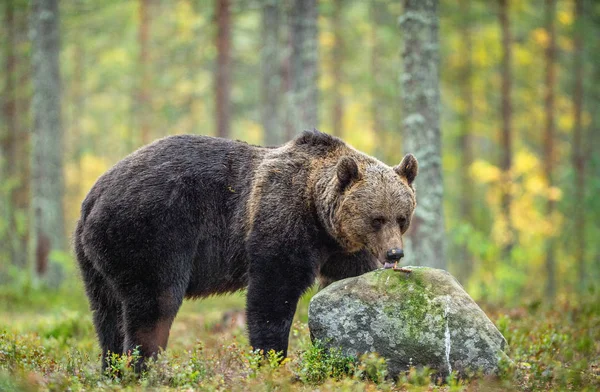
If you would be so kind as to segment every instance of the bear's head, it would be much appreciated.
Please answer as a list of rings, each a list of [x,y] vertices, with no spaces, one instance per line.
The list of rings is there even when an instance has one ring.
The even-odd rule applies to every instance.
[[[381,264],[391,264],[403,257],[403,235],[408,229],[417,203],[413,183],[418,172],[418,162],[413,155],[407,154],[398,166],[392,168],[373,160],[359,162],[351,156],[344,156],[339,159],[335,168],[338,195],[337,204],[331,220],[336,238],[348,253],[365,249],[378,259]]]

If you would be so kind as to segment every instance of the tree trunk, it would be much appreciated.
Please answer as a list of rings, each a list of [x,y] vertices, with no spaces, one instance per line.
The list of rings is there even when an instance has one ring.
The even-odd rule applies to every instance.
[[[586,285],[585,256],[585,208],[585,159],[583,147],[582,113],[583,107],[583,21],[584,9],[583,0],[575,0],[575,8],[574,67],[574,85],[573,100],[574,104],[573,111],[574,122],[573,139],[573,150],[572,157],[575,176],[574,214],[575,224],[574,236],[575,240],[574,252],[578,270],[578,286],[581,291]]]
[[[461,69],[461,80],[459,84],[461,93],[461,97],[464,105],[460,114],[461,120],[461,130],[459,140],[459,148],[461,152],[459,173],[461,194],[460,199],[460,214],[462,222],[473,222],[472,209],[474,191],[473,184],[470,178],[469,173],[470,167],[473,162],[472,139],[473,95],[472,77],[473,73],[472,52],[471,16],[470,18],[471,4],[470,0],[460,0],[460,11],[462,15],[461,40],[462,43],[460,56],[463,62]],[[461,250],[460,258],[459,279],[464,282],[469,278],[472,271],[472,260],[465,244]]]
[[[344,40],[343,42],[342,29],[343,24],[342,17],[342,0],[334,0],[333,26],[334,44],[332,56],[333,74],[333,115],[332,132],[334,135],[341,136],[343,129],[344,104],[341,92],[342,88],[343,66]]]
[[[501,95],[502,95],[501,102],[502,124],[500,137],[501,145],[501,152],[500,167],[504,176],[502,183],[502,196],[501,207],[503,219],[505,223],[509,238],[508,242],[502,246],[502,259],[507,260],[510,256],[514,242],[514,233],[511,216],[511,198],[509,186],[511,182],[512,152],[512,100],[511,96],[512,90],[512,40],[510,28],[509,9],[509,0],[499,0],[499,17],[502,34],[502,43],[503,53],[501,67],[502,80]]]
[[[230,13],[230,0],[216,0],[215,6],[216,10],[217,34],[217,65],[215,83],[216,107],[216,120],[217,136],[226,138],[230,136],[230,119],[231,115],[230,102],[231,64],[231,36]]]
[[[262,120],[265,137],[265,142],[269,145],[277,145],[282,142],[283,125],[281,121],[281,112],[280,107],[281,93],[281,83],[280,66],[281,56],[280,33],[281,17],[280,4],[275,0],[263,0],[262,15],[262,31],[263,46],[261,59],[262,63]]]
[[[548,186],[553,186],[554,146],[555,131],[554,108],[554,94],[556,74],[555,69],[556,46],[555,37],[555,21],[556,0],[546,0],[546,28],[549,38],[548,45],[546,49],[546,72],[545,113],[544,156],[544,168]],[[553,236],[547,237],[546,260],[547,277],[546,292],[547,299],[553,299],[556,293],[556,271],[555,248],[556,242]],[[555,208],[555,204],[554,199],[550,198],[547,205],[547,216],[552,218]]]
[[[22,216],[27,224],[16,226],[14,231],[18,234],[19,242],[13,255],[15,263],[26,268],[28,261],[28,246],[31,228],[31,222],[26,219],[30,210],[31,161],[30,156],[30,145],[31,123],[30,113],[31,101],[31,65],[30,54],[31,42],[29,38],[29,8],[27,4],[22,4],[22,6],[15,9],[15,48],[16,54],[15,75],[17,88],[15,92],[15,104],[17,133],[16,137],[18,184],[12,195],[12,200],[14,211]]]
[[[439,77],[438,0],[404,0],[404,13],[399,21],[404,40],[402,53],[403,69],[401,76],[402,84],[402,98],[404,118],[403,122],[405,151],[415,154],[419,162],[419,174],[416,181],[418,207],[416,209],[407,243],[407,264],[419,264],[446,269],[443,200],[443,183],[441,167],[441,138],[439,114],[440,108]]]
[[[73,76],[73,96],[71,118],[72,129],[71,131],[73,147],[73,159],[76,163],[77,169],[77,195],[80,195],[80,188],[83,183],[83,175],[81,166],[82,150],[82,122],[79,120],[84,116],[85,108],[84,79],[84,63],[85,57],[84,42],[77,42],[75,48],[73,61],[74,65]]]
[[[287,141],[292,139],[296,132],[292,119],[294,106],[293,103],[293,97],[292,68],[291,64],[292,58],[291,27],[283,31],[284,35],[284,43],[285,49],[283,52],[283,58],[281,64],[281,71],[280,69],[282,83],[281,88],[281,92],[284,98],[283,118],[285,130],[285,140]],[[285,21],[289,23],[289,13],[288,16],[288,20]]]
[[[294,125],[294,132],[298,133],[305,129],[318,128],[318,40],[317,7],[316,0],[292,0],[290,16],[292,56],[291,63],[292,95],[291,121]]]
[[[151,107],[150,84],[150,45],[149,41],[150,23],[150,0],[139,0],[139,14],[140,22],[138,34],[139,50],[139,67],[140,75],[137,100],[137,108],[140,130],[141,140],[142,146],[151,142],[151,115],[152,111]]]
[[[6,32],[5,55],[5,79],[3,103],[3,121],[5,125],[2,130],[0,148],[1,153],[0,162],[0,179],[12,184],[18,179],[19,170],[18,165],[18,124],[16,87],[16,61],[15,12],[14,1],[7,0],[5,7],[5,28]],[[0,247],[6,249],[10,255],[10,262],[15,265],[20,266],[22,260],[19,256],[19,234],[16,230],[12,229],[6,232],[6,238],[0,238]],[[10,202],[5,205],[2,212],[10,227],[14,228],[16,224],[15,198],[17,191],[14,186],[8,186],[8,196]]]
[[[63,182],[61,102],[61,81],[59,63],[59,53],[60,45],[58,0],[33,0],[31,12],[32,63],[33,67],[33,93],[32,110],[34,119],[31,150],[32,156],[32,224],[33,245],[36,257],[36,270],[39,275],[44,275],[48,266],[48,257],[51,250],[64,250],[66,245],[64,228],[63,199]]]
[[[375,0],[372,0],[370,7],[371,31],[371,53],[370,70],[372,79],[371,86],[371,109],[372,125],[376,140],[376,144],[375,155],[382,160],[384,152],[382,144],[384,143],[383,133],[385,129],[382,120],[382,114],[380,108],[381,71],[380,57],[381,53],[380,41],[377,32],[379,27],[383,22],[381,16],[383,5]]]
[[[3,166],[3,175],[7,178],[11,178],[15,175],[16,153],[16,138],[18,130],[16,104],[16,95],[15,80],[16,76],[15,33],[15,26],[14,7],[13,0],[7,0],[5,7],[6,50],[5,55],[5,78],[3,111],[5,127],[2,137],[2,150],[4,159],[0,162]]]

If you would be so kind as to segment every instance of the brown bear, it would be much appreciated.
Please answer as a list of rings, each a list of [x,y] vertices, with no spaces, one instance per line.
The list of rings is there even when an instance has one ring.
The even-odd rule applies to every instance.
[[[93,313],[95,326],[103,354],[103,367],[108,352],[121,353],[139,347],[142,359],[136,366],[166,347],[170,328],[183,299],[237,291],[247,287],[247,321],[250,343],[255,349],[274,350],[286,355],[290,328],[299,297],[318,277],[322,285],[390,265],[402,256],[402,235],[408,229],[416,204],[413,182],[417,174],[417,161],[410,153],[394,168],[356,150],[339,139],[314,130],[306,132],[280,147],[267,148],[219,138],[191,135],[166,137],[136,151],[122,160],[100,177],[83,202],[74,238],[75,249]]]

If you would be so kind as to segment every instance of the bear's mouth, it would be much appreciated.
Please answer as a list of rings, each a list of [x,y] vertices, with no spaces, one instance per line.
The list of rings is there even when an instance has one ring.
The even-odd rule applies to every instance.
[[[389,269],[394,267],[395,265],[395,263],[385,262],[383,268],[385,269]]]

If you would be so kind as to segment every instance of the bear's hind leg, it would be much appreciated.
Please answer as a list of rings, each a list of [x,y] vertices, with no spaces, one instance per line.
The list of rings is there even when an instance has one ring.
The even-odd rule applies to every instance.
[[[85,280],[87,293],[90,303],[90,307],[93,313],[93,321],[102,351],[102,370],[104,371],[108,365],[107,359],[111,352],[119,354],[123,353],[124,334],[122,328],[122,309],[121,302],[116,296],[113,289],[108,283],[103,276],[92,267],[91,264],[85,268],[82,268],[84,280]]]
[[[143,289],[139,292],[130,292],[123,302],[123,314],[125,338],[124,347],[126,352],[133,352],[137,347],[142,358],[133,365],[137,373],[143,369],[145,359],[156,357],[160,350],[166,349],[170,330],[173,321],[183,300],[184,290],[172,288],[156,291],[148,289]]]
[[[123,349],[124,335],[122,330],[121,307],[121,301],[116,295],[114,289],[94,266],[90,259],[85,255],[81,239],[81,223],[79,223],[75,238],[75,251],[85,285],[86,291],[90,304],[90,308],[93,313],[93,321],[102,351],[102,370],[104,371],[108,365],[106,360],[110,353],[122,353]]]

